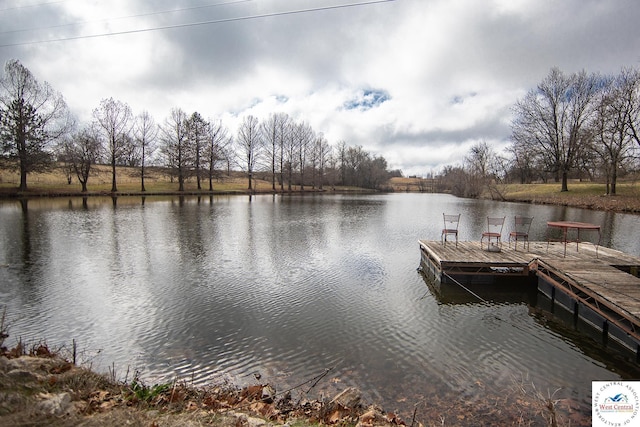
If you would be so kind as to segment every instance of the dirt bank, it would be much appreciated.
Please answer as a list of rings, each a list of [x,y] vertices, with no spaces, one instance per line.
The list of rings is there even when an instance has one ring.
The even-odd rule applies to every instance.
[[[403,421],[396,415],[364,402],[359,391],[349,387],[332,397],[320,400],[306,399],[306,393],[296,390],[276,390],[272,385],[259,383],[241,388],[226,383],[202,387],[190,387],[181,382],[149,386],[135,379],[127,383],[114,380],[81,367],[53,354],[44,346],[32,348],[27,356],[21,347],[0,354],[0,425],[15,426],[119,426],[123,425],[152,427],[175,426],[269,427],[276,426],[299,427],[326,425],[367,427],[374,426],[408,426],[412,427],[490,425],[563,426],[590,426],[590,417],[582,411],[576,411],[577,402],[556,395],[557,391],[547,397],[525,382],[514,383],[514,388],[497,395],[487,394],[484,398],[468,400],[458,394],[434,395],[417,404],[413,415]],[[326,378],[321,374],[303,389],[308,389]]]
[[[394,426],[406,424],[393,414],[388,414],[374,406],[365,405],[358,390],[348,388],[332,398],[323,401],[302,399],[294,400],[290,391],[278,392],[272,385],[258,383],[240,389],[228,384],[197,388],[187,386],[179,382],[149,386],[135,379],[128,383],[118,382],[75,365],[50,353],[46,347],[40,346],[29,355],[17,355],[21,351],[6,352],[0,358],[0,424],[14,426],[31,425],[72,426],[209,426],[257,427],[288,424],[298,426],[329,424],[369,426]]]
[[[640,197],[622,196],[597,196],[569,197],[559,194],[557,195],[535,196],[530,197],[514,196],[506,196],[504,200],[509,201],[536,204],[544,204],[564,206],[589,209],[593,210],[640,214]]]

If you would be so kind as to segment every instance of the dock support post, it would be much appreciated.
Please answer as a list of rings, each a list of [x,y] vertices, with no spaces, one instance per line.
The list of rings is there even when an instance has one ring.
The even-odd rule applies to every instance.
[[[608,344],[608,338],[609,334],[608,333],[609,327],[609,323],[607,319],[606,318],[603,322],[602,327],[602,338],[603,344],[606,348]]]

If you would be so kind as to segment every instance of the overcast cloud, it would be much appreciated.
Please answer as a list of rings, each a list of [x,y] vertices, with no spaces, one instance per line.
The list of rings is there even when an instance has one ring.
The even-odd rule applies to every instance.
[[[343,140],[350,146],[361,145],[372,154],[385,156],[391,169],[402,169],[405,175],[437,173],[443,165],[459,162],[473,144],[484,140],[500,152],[509,142],[511,106],[556,66],[568,73],[582,70],[613,75],[625,67],[640,67],[640,8],[636,0],[399,0],[369,4],[367,0],[121,0],[11,1],[0,2],[0,59],[3,65],[8,59],[17,58],[42,81],[47,81],[62,94],[80,121],[88,121],[101,99],[111,97],[128,103],[136,114],[147,109],[160,124],[175,106],[211,119],[221,118],[234,134],[243,115],[252,114],[261,119],[274,112],[284,112],[324,133],[331,145]],[[133,30],[182,26],[147,32],[128,32]],[[129,33],[104,37],[88,37],[119,32]],[[42,43],[31,42],[70,38],[76,39]],[[325,9],[300,13],[287,13],[318,8]],[[204,25],[190,25],[207,21],[218,21]]]

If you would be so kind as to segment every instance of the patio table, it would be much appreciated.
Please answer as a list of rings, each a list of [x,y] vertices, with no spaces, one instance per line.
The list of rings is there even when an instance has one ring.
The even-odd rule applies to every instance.
[[[549,221],[546,225],[550,228],[558,228],[562,230],[562,237],[561,241],[564,245],[564,255],[566,258],[566,251],[567,243],[571,241],[568,240],[568,231],[573,229],[577,230],[576,247],[576,251],[579,252],[580,234],[581,230],[598,231],[598,242],[596,245],[596,258],[598,255],[598,246],[600,245],[601,237],[601,229],[600,225],[590,223],[570,221]],[[550,241],[548,237],[548,246]]]

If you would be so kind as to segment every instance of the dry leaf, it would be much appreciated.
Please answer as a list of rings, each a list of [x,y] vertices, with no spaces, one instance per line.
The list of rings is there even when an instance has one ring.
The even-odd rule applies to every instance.
[[[367,412],[360,416],[359,421],[360,419],[360,424],[365,425],[373,425],[376,416],[375,412],[371,410]]]
[[[341,411],[337,410],[336,410],[328,417],[327,422],[327,423],[331,424],[335,424],[336,423],[342,419],[342,415]]]
[[[104,401],[99,405],[99,409],[104,411],[109,410],[115,407],[116,405],[116,403],[112,401]]]

